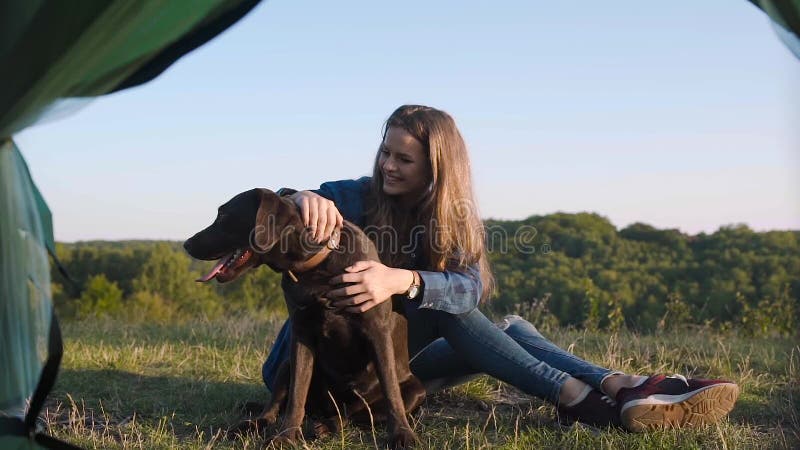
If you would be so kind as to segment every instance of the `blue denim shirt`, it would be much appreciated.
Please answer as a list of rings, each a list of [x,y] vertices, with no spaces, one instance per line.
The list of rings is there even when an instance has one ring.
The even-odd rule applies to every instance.
[[[439,310],[454,314],[466,313],[477,307],[482,291],[482,285],[477,264],[462,270],[446,270],[442,272],[422,270],[418,270],[423,282],[422,291],[416,299],[419,308],[427,308]],[[347,180],[333,181],[324,183],[314,192],[332,201],[345,219],[361,227],[365,227],[365,199],[370,187],[371,177],[363,177],[355,180]],[[414,269],[427,266],[427,261],[417,257],[410,268]]]

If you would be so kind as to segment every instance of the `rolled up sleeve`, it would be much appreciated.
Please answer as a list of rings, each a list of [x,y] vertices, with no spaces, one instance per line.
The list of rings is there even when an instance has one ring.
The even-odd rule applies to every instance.
[[[469,312],[478,306],[483,288],[477,264],[467,267],[465,271],[447,270],[442,272],[432,271],[418,271],[423,282],[423,287],[419,307],[440,310],[454,314],[459,314]]]

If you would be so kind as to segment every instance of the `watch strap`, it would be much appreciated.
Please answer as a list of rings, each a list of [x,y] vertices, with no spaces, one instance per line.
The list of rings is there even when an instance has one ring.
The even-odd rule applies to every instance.
[[[411,270],[412,274],[412,281],[405,293],[406,297],[410,299],[416,298],[419,295],[420,291],[421,282],[419,273],[415,270]]]

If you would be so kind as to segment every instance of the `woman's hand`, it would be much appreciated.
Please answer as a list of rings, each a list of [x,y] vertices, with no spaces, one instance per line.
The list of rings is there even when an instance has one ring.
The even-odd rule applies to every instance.
[[[359,261],[345,269],[346,273],[337,276],[330,279],[329,284],[353,283],[347,286],[329,291],[326,297],[332,301],[333,306],[343,308],[348,312],[358,313],[366,311],[391,298],[392,295],[405,293],[413,281],[413,273],[409,270],[388,267],[377,261]]]
[[[300,191],[289,196],[300,209],[301,215],[303,220],[304,226],[308,228],[312,237],[317,243],[321,243],[329,239],[332,233],[335,228],[341,228],[344,220],[333,202],[311,191]]]

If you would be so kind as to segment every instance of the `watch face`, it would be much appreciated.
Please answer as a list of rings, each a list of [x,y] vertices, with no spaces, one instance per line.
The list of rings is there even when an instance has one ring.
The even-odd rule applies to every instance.
[[[407,295],[408,298],[411,299],[415,298],[418,295],[419,291],[419,287],[414,285],[412,285],[409,289]]]

